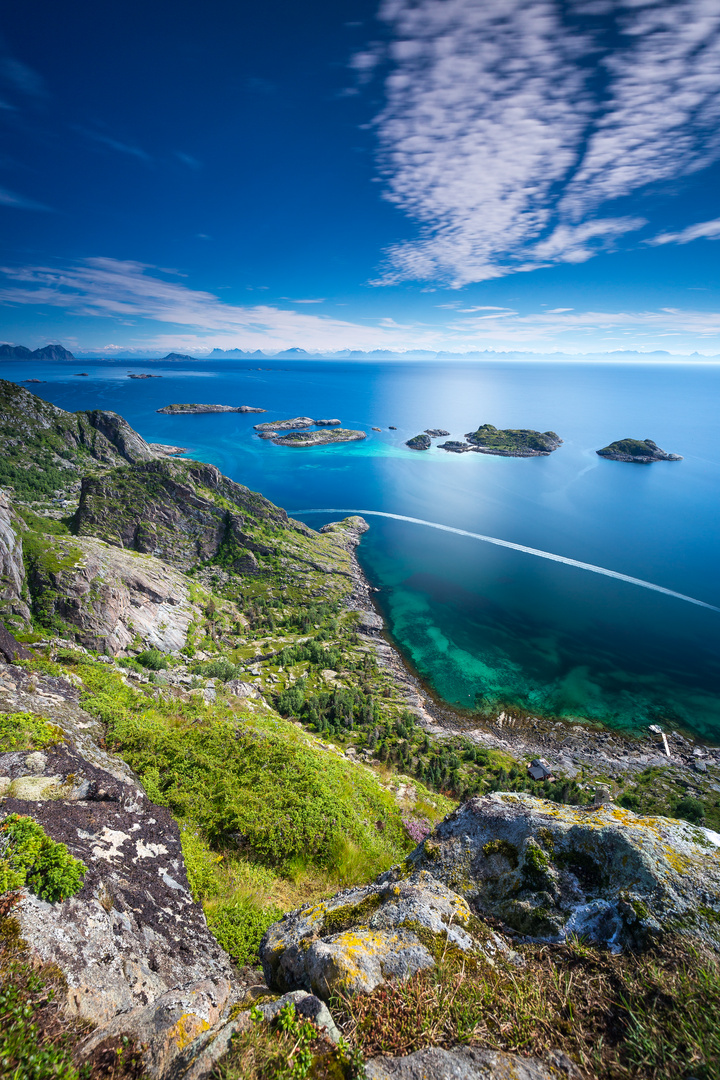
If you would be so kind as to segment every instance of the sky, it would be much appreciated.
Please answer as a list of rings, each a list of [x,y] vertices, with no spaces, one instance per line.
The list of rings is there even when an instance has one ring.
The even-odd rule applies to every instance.
[[[80,355],[159,355],[172,351],[202,356],[214,349],[335,351],[362,350],[593,354],[629,350],[720,355],[720,5],[717,0],[318,0],[303,5],[276,0],[73,1],[26,0],[6,8],[0,38],[0,340],[37,347],[56,340]]]

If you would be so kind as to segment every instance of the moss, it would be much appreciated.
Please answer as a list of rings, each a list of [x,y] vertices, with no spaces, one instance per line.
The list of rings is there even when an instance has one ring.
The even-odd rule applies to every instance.
[[[486,857],[490,857],[497,854],[501,855],[509,861],[514,870],[517,867],[519,858],[517,847],[511,843],[503,839],[496,839],[487,842],[483,847],[483,852]]]
[[[370,916],[382,905],[382,899],[379,893],[372,893],[358,904],[339,907],[330,909],[325,908],[323,915],[323,922],[324,926],[323,933],[332,934],[340,933],[354,926],[361,926],[368,922]]]
[[[646,905],[641,901],[633,897],[630,901],[630,903],[638,919],[643,920],[648,919],[650,912]]]

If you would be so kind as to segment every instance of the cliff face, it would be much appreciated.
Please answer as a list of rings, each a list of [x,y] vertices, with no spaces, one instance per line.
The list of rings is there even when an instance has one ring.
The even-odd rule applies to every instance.
[[[30,618],[30,610],[24,598],[24,570],[22,542],[18,535],[18,523],[7,494],[0,490],[0,602],[5,620],[11,626],[21,626],[28,623]]]

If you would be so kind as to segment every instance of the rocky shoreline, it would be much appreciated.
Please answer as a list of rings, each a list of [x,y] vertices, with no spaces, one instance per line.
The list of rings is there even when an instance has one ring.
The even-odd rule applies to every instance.
[[[676,730],[666,731],[668,755],[660,728],[637,736],[607,728],[597,723],[545,718],[522,714],[518,710],[502,711],[493,718],[463,715],[437,699],[412,670],[388,635],[383,619],[373,603],[374,590],[365,576],[357,558],[357,549],[362,535],[369,527],[361,517],[348,546],[352,564],[353,590],[348,606],[359,614],[360,638],[374,649],[378,664],[390,674],[400,695],[426,731],[435,738],[463,737],[482,746],[506,752],[516,758],[549,758],[555,775],[569,778],[599,777],[612,784],[634,777],[652,767],[672,768],[690,795],[709,784],[720,795],[720,747],[710,746]]]

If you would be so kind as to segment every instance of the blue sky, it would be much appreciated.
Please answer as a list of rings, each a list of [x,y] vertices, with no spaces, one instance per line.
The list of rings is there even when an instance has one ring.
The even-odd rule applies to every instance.
[[[59,340],[75,351],[160,355],[171,349],[200,355],[213,348],[277,349],[503,350],[584,353],[629,349],[720,354],[720,6],[716,0],[402,0],[251,4],[243,0],[175,0],[54,3],[26,0],[8,12],[0,41],[0,189],[2,340],[33,346]]]

